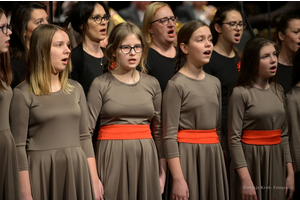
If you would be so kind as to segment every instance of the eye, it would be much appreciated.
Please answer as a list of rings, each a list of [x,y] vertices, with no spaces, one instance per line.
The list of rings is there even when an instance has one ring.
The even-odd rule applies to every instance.
[[[98,15],[91,17],[96,21],[98,21],[101,17]]]
[[[42,22],[43,21],[39,20],[35,23],[37,24],[41,24]]]
[[[127,50],[131,48],[130,46],[126,45],[121,47],[123,48],[121,49]]]
[[[159,20],[161,21],[159,22],[163,23],[167,21],[169,19],[165,18],[163,18]]]

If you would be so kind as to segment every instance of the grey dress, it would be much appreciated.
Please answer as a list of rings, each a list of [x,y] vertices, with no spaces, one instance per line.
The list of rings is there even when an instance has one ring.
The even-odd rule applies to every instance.
[[[257,194],[258,200],[272,200],[285,199],[286,169],[286,163],[291,162],[291,159],[288,140],[288,132],[284,102],[285,102],[284,94],[278,90],[278,95],[275,94],[275,86],[272,82],[269,89],[263,90],[253,87],[248,88],[242,87],[235,87],[229,101],[228,117],[229,145],[232,157],[231,167],[231,200],[237,200],[242,199],[241,187],[242,189],[241,181],[236,171],[237,168],[247,167],[249,172]],[[241,141],[243,134],[243,130],[277,130],[281,128],[281,143],[273,145],[256,145],[246,144]]]
[[[87,158],[94,157],[91,136],[88,131],[87,120],[87,109],[85,96],[81,85],[77,82],[69,79],[68,82],[75,87],[75,90],[67,94],[60,90],[47,95],[37,96],[30,92],[28,82],[24,82],[15,88],[10,111],[11,130],[16,142],[19,167],[19,171],[29,170],[30,180],[33,198],[35,200],[90,200],[94,199],[93,188],[88,165]]]
[[[1,160],[0,169],[0,200],[21,200],[21,192],[18,166],[16,149],[15,142],[11,133],[9,121],[9,111],[12,95],[13,95],[11,87],[7,86],[3,81],[2,83],[6,88],[6,90],[1,90],[0,93],[0,162]]]
[[[154,77],[140,73],[140,80],[134,84],[127,84],[120,81],[113,76],[110,71],[96,78],[95,78],[90,88],[87,98],[88,107],[90,112],[89,121],[90,133],[93,133],[98,116],[100,115],[100,128],[107,125],[122,124],[151,125],[153,139],[114,140],[98,140],[96,144],[96,158],[98,174],[104,188],[104,199],[113,200],[157,200],[161,199],[159,178],[159,169],[158,158],[164,158],[164,151],[162,139],[161,120],[161,90],[158,82]]]
[[[172,77],[168,83],[165,91],[163,95],[163,128],[166,157],[168,159],[179,157],[183,174],[189,188],[190,200],[209,199],[216,199],[229,200],[229,194],[225,164],[221,143],[224,141],[221,126],[221,88],[220,81],[215,77],[205,73],[205,78],[201,80],[196,80],[188,77],[179,72]],[[177,138],[177,132],[180,130],[210,130],[216,128],[220,143],[213,144],[204,144],[178,143]],[[171,177],[169,177],[167,187],[172,188]],[[172,199],[172,193],[166,195],[168,199]],[[166,191],[173,191],[171,189]]]

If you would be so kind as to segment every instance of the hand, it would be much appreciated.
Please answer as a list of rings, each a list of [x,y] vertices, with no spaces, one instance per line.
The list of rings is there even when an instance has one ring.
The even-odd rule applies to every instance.
[[[257,196],[256,193],[255,188],[252,181],[250,180],[244,180],[246,181],[242,181],[242,200],[257,200]]]
[[[103,195],[104,195],[104,191],[103,186],[100,180],[101,179],[98,179],[98,183],[94,184],[94,188],[95,200],[104,200]]]
[[[161,194],[165,193],[164,192],[164,190],[166,179],[166,174],[165,173],[161,173],[160,178],[159,176],[160,184]]]
[[[188,200],[189,196],[189,190],[186,182],[183,178],[182,180],[173,180],[173,186],[172,199],[175,200]]]
[[[289,195],[287,200],[291,200],[293,196],[293,194],[295,190],[294,180],[294,176],[290,175],[292,176],[288,176],[286,179],[286,190],[285,195],[286,193],[286,196],[289,191]]]

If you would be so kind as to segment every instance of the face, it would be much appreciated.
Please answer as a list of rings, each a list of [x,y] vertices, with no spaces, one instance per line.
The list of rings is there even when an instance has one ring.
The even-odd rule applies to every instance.
[[[194,66],[198,66],[201,67],[205,64],[209,62],[211,55],[212,49],[213,51],[212,36],[209,27],[205,26],[198,28],[192,35],[190,39],[188,44],[185,47],[187,51],[186,52],[183,50],[184,53],[186,53],[187,61],[193,63]]]
[[[106,20],[104,18],[99,25],[95,20],[98,20],[104,16],[106,16],[106,13],[104,9],[99,3],[95,4],[94,10],[92,14],[88,20],[86,30],[84,34],[85,39],[88,40],[99,43],[100,41],[104,40],[106,36],[107,24]]]
[[[234,11],[231,11],[227,12],[226,17],[223,22],[223,23],[218,31],[220,35],[219,36],[219,37],[223,37],[224,40],[231,44],[237,44],[240,42],[243,32],[243,27],[239,26],[235,26],[238,24],[243,24],[243,19],[241,15],[238,11],[232,10]],[[235,25],[232,29],[229,24],[223,24],[226,23],[230,23],[230,21],[233,25],[235,22]]]
[[[260,50],[259,68],[258,77],[258,78],[262,80],[267,80],[272,77],[275,76],[276,73],[278,60],[277,61],[276,51],[275,47],[271,44],[269,44],[265,46]]]
[[[300,45],[300,20],[298,19],[294,19],[289,22],[289,25],[286,31],[286,34],[281,36],[280,38],[282,42],[282,46],[283,46],[287,49],[294,54],[299,49]]]
[[[0,53],[4,53],[8,52],[10,36],[12,33],[10,29],[8,29],[6,34],[3,33],[1,29],[0,32]],[[0,27],[3,27],[4,31],[6,30],[6,25],[8,24],[7,19],[5,14],[2,14],[2,16],[0,20]]]
[[[126,54],[122,53],[121,49],[119,47],[116,51],[117,55],[117,59],[119,60],[120,65],[123,69],[124,70],[129,71],[136,68],[137,66],[140,62],[142,54],[142,52],[138,53],[136,53],[134,49],[131,49],[130,53],[128,54]],[[120,46],[128,45],[131,47],[133,47],[137,45],[141,45],[141,42],[139,38],[134,34],[130,34],[123,40]]]
[[[69,56],[71,51],[69,50],[70,42],[68,35],[64,31],[60,30],[58,30],[54,35],[52,40],[50,53],[52,65],[56,72],[51,72],[54,74],[56,74],[64,70],[66,66],[69,61]]]
[[[161,24],[159,21],[157,21],[151,24],[149,29],[149,33],[152,33],[152,39],[153,43],[169,44],[172,45],[175,39],[176,35],[176,23],[169,20],[169,23],[166,25]],[[160,8],[155,14],[152,21],[153,21],[166,17],[170,18],[170,17],[174,16],[173,12],[172,11],[169,7],[165,6],[165,7]]]
[[[26,38],[27,47],[29,47],[30,41],[30,40],[32,33],[36,27],[42,24],[48,24],[48,16],[44,9],[34,9],[31,13],[30,19],[29,19],[26,30],[25,29],[24,35]]]

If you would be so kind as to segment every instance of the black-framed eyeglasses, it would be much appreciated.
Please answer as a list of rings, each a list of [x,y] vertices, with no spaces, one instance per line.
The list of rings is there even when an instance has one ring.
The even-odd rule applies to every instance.
[[[143,44],[138,44],[132,47],[129,45],[123,45],[118,48],[120,48],[122,53],[125,54],[129,54],[133,48],[136,53],[140,53],[143,52],[144,46]]]
[[[153,21],[150,23],[152,24],[158,21],[160,23],[163,25],[165,25],[169,24],[170,19],[173,23],[176,23],[178,21],[178,17],[176,16],[172,16],[168,18],[168,17],[161,18]]]
[[[3,34],[7,34],[8,33],[8,29],[11,30],[11,25],[9,24],[7,24],[0,27],[0,29],[1,29]]]
[[[239,23],[235,21],[230,21],[232,22],[225,22],[221,24],[228,24],[231,29],[237,29],[238,26],[243,29],[245,29],[247,25],[247,24],[243,22],[239,22]]]
[[[103,19],[104,20],[106,20],[104,21],[109,22],[110,16],[111,15],[107,15],[105,14],[102,18],[100,15],[96,15],[91,17],[97,24],[101,24]]]

